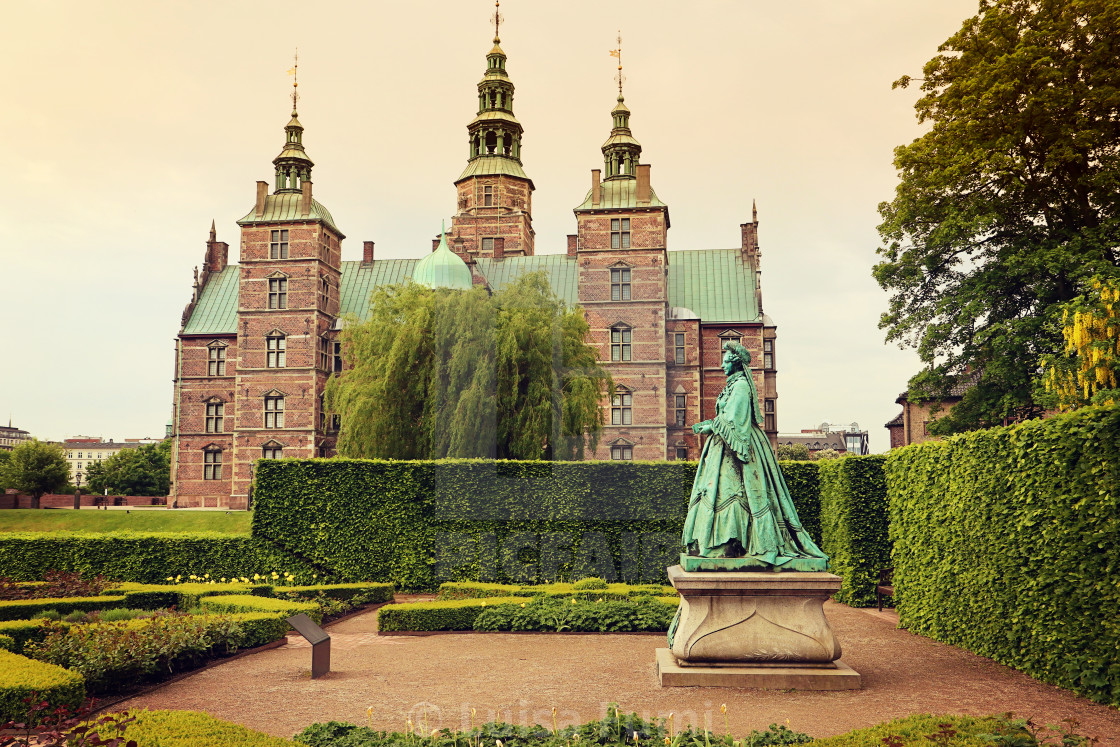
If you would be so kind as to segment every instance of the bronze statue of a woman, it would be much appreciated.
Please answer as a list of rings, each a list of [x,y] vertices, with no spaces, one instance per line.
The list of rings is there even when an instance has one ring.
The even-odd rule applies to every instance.
[[[762,429],[763,418],[749,365],[752,356],[739,342],[726,344],[722,364],[728,381],[717,398],[715,418],[695,424],[692,431],[709,436],[702,450],[684,526],[682,565],[687,570],[707,569],[825,571],[829,560],[804,530],[766,434]],[[727,559],[723,561],[702,562],[698,559]]]

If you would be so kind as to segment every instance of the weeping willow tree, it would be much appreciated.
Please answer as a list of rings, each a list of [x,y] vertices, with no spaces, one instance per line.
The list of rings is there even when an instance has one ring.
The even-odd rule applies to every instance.
[[[596,445],[603,424],[602,397],[613,387],[608,373],[599,365],[596,350],[587,344],[588,326],[580,308],[569,308],[553,294],[543,274],[534,272],[492,295],[478,287],[468,291],[434,290],[412,283],[377,288],[371,296],[370,318],[360,323],[350,319],[341,336],[348,370],[327,382],[326,407],[342,417],[337,451],[347,457],[412,459],[483,457],[511,459],[578,459]]]
[[[1065,346],[1062,352],[1045,358],[1042,384],[1046,395],[1043,400],[1065,412],[1091,403],[1110,404],[1120,399],[1120,306],[1120,286],[1094,278],[1092,288],[1085,298],[1066,304],[1062,317],[1062,334]]]

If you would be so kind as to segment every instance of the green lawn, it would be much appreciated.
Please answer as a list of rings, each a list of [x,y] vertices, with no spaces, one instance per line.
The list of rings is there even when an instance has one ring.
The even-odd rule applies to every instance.
[[[243,511],[227,513],[220,511],[191,511],[160,509],[134,509],[129,514],[122,510],[84,510],[61,509],[39,510],[22,509],[0,510],[0,532],[38,532],[67,531],[95,533],[125,530],[144,532],[193,532],[208,531],[229,534],[250,534],[251,513]]]

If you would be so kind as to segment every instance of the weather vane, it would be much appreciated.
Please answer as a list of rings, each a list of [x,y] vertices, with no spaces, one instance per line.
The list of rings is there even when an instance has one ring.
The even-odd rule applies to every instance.
[[[500,25],[504,18],[500,12],[500,0],[495,0],[495,10],[491,18],[493,20],[495,27],[495,41],[499,41],[499,33]]]
[[[618,58],[618,72],[614,79],[618,82],[620,98],[622,96],[623,84],[625,81],[625,77],[623,74],[622,59],[621,55],[622,47],[621,31],[619,29],[617,40],[618,45],[616,49],[610,50],[610,56]]]
[[[293,106],[293,112],[297,110],[298,94],[298,48],[296,48],[293,67],[288,70],[287,73],[293,76],[293,90],[292,94]]]

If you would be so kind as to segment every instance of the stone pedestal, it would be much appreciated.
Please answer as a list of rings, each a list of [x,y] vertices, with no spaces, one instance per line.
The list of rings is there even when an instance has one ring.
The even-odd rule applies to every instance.
[[[658,670],[662,686],[735,686],[834,690],[859,688],[859,675],[838,660],[842,651],[824,615],[823,602],[842,585],[840,577],[824,572],[685,571],[678,565],[668,569],[670,581],[681,594],[680,608],[669,633],[670,649],[658,649]]]

